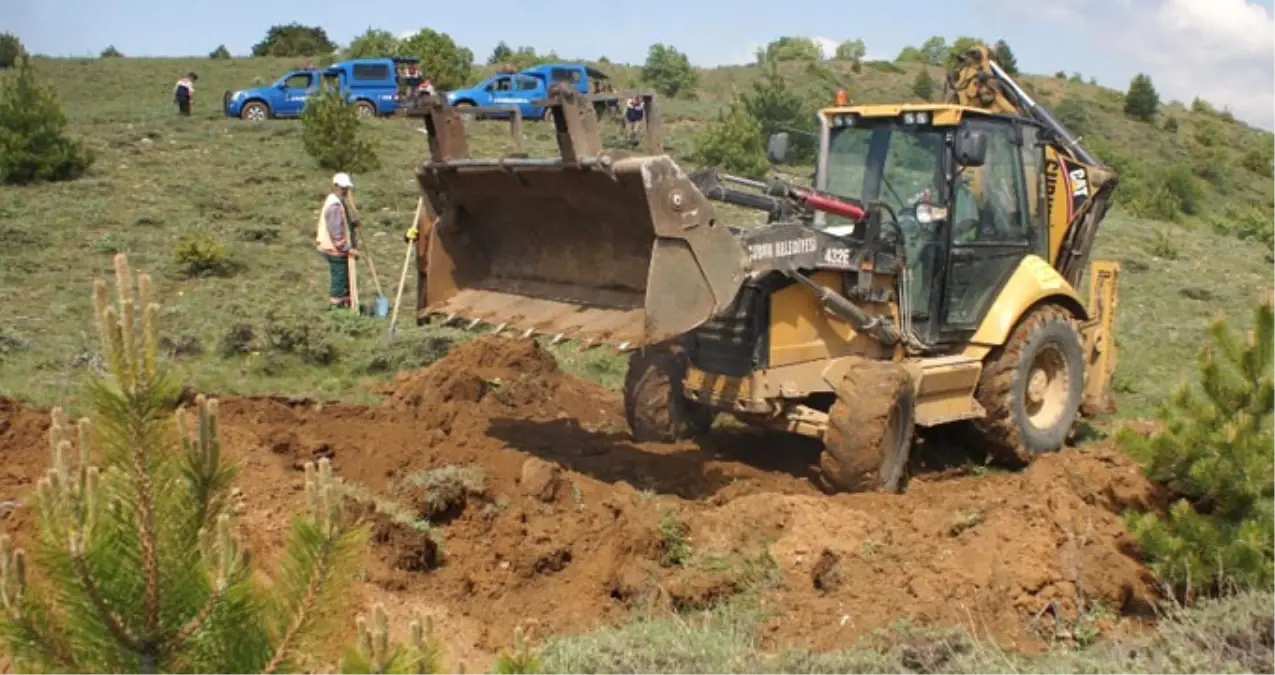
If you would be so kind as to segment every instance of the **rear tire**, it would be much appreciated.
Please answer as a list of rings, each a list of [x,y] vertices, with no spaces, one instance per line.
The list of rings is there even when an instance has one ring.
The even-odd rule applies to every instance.
[[[634,352],[630,356],[624,387],[624,402],[626,419],[634,439],[639,442],[673,442],[704,434],[711,428],[715,415],[711,409],[686,398],[682,387],[689,360],[680,345],[654,345]]]
[[[876,491],[896,493],[904,490],[915,424],[915,398],[910,376],[894,363],[865,361],[850,367],[836,393],[838,398],[829,411],[828,427],[824,437],[825,448],[820,457],[820,468],[825,490],[855,492]]]
[[[369,101],[359,100],[356,104],[358,115],[362,118],[372,118],[376,117],[376,108]]]
[[[1076,320],[1070,313],[1058,306],[1043,306],[1027,314],[1015,328],[1006,343],[988,356],[975,396],[986,412],[985,416],[971,424],[978,440],[1000,461],[1019,466],[1028,464],[1041,454],[1057,451],[1063,446],[1079,412],[1084,386],[1084,359],[1083,344]]]

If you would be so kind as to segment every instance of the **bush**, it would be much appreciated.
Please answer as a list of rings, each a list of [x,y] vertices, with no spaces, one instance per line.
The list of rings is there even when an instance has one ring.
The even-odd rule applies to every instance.
[[[1054,113],[1058,120],[1070,131],[1075,135],[1085,135],[1090,123],[1090,112],[1085,104],[1070,96],[1064,96],[1054,108]]]
[[[374,170],[380,166],[379,156],[374,142],[364,136],[362,125],[355,104],[347,102],[339,90],[334,87],[326,86],[309,100],[301,115],[304,150],[324,169],[354,173]]]
[[[915,96],[923,101],[930,101],[934,94],[935,86],[935,81],[926,68],[922,68],[918,73],[912,84],[912,91]]]
[[[231,55],[225,45],[220,45],[209,54],[209,58],[215,60],[227,60],[231,59]]]
[[[66,119],[52,89],[41,85],[36,80],[28,59],[24,55],[15,74],[5,78],[0,88],[0,184],[27,184],[42,181],[64,181],[76,179],[86,173],[94,161],[94,154],[64,134]]]
[[[233,526],[232,486],[238,468],[224,459],[217,432],[217,403],[198,395],[193,416],[178,406],[181,393],[167,365],[158,359],[157,305],[151,303],[150,279],[144,274],[134,281],[123,255],[115,257],[118,303],[109,303],[106,282],[94,284],[93,303],[107,373],[91,376],[81,400],[93,416],[72,426],[61,408],[52,410],[51,467],[36,489],[31,510],[38,520],[30,541],[34,555],[15,548],[7,534],[0,538],[0,629],[14,670],[48,672],[289,672],[305,661],[307,645],[326,639],[366,543],[368,527],[347,517],[343,504],[346,488],[333,474],[327,459],[305,464],[306,511],[292,519],[291,531],[270,585],[258,585],[248,552]]]
[[[1263,243],[1269,251],[1275,245],[1275,224],[1267,213],[1256,207],[1251,207],[1243,211],[1228,206],[1224,216],[1214,216],[1211,222],[1215,232],[1243,240],[1248,240]]]
[[[1148,75],[1140,73],[1132,79],[1128,92],[1125,97],[1124,111],[1127,116],[1140,121],[1148,122],[1153,119],[1157,111],[1160,101],[1158,93],[1154,87],[1151,79]]]
[[[1272,140],[1269,136],[1264,138],[1262,143],[1253,146],[1243,154],[1240,164],[1247,170],[1265,178],[1271,178],[1275,172],[1275,145],[1272,145]]]
[[[110,45],[103,50],[100,54],[100,58],[122,58],[124,55],[112,45]]]
[[[12,33],[4,32],[0,34],[0,69],[5,69],[13,67],[18,64],[19,58],[25,54],[25,50],[19,39]]]
[[[737,101],[733,103],[725,110],[719,112],[717,119],[712,122],[694,139],[693,159],[702,164],[721,168],[732,173],[754,178],[761,178],[770,168],[762,138],[762,125],[749,114],[743,104]]]
[[[197,229],[181,234],[173,251],[173,261],[183,274],[190,277],[224,274],[230,271],[231,267],[225,248],[209,231]]]
[[[840,60],[849,61],[855,63],[860,63],[866,54],[866,47],[863,39],[856,39],[852,40],[846,40],[838,44],[835,53],[835,59]]]
[[[419,58],[421,72],[428,77],[437,89],[442,90],[455,89],[465,84],[468,79],[474,59],[472,51],[467,48],[459,46],[447,33],[442,33],[426,28],[399,42],[398,55]]]
[[[809,38],[784,36],[769,43],[763,50],[759,50],[758,57],[758,63],[774,63],[788,61],[822,61],[822,51],[818,44]]]
[[[1216,593],[1234,584],[1268,589],[1275,578],[1275,501],[1272,415],[1275,411],[1275,358],[1275,312],[1268,298],[1254,310],[1253,327],[1246,341],[1234,333],[1223,318],[1215,320],[1210,327],[1211,339],[1199,356],[1199,383],[1193,388],[1184,383],[1158,414],[1165,428],[1147,438],[1127,430],[1117,435],[1122,448],[1142,461],[1149,478],[1167,487],[1175,500],[1165,514],[1147,513],[1130,517],[1130,526],[1140,542],[1153,570],[1187,598],[1198,592]]]
[[[698,84],[698,72],[692,67],[687,56],[671,46],[657,42],[649,48],[648,55],[641,71],[641,79],[663,96],[674,97],[682,96],[692,97]]]
[[[1177,133],[1179,130],[1179,123],[1177,117],[1167,117],[1164,123],[1163,127],[1166,132],[1173,133]]]

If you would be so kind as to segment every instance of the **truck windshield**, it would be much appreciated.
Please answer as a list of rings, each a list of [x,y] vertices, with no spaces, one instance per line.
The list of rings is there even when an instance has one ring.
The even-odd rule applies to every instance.
[[[944,139],[941,131],[929,128],[908,127],[889,122],[875,125],[833,128],[830,135],[824,190],[865,203],[879,200],[890,206],[902,221],[904,214],[900,211],[911,210],[920,201],[939,203],[942,192],[942,163]],[[828,215],[828,226],[850,224],[845,218]]]

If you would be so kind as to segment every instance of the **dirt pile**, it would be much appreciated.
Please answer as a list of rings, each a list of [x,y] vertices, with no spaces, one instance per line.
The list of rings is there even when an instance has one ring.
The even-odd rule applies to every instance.
[[[959,624],[1007,645],[1028,646],[1060,616],[1062,625],[1098,605],[1137,616],[1149,602],[1150,588],[1117,513],[1155,501],[1155,494],[1130,461],[1108,449],[1071,450],[1043,458],[1025,471],[980,476],[921,472],[903,495],[824,495],[811,484],[819,444],[788,436],[725,428],[694,444],[636,444],[627,439],[618,395],[564,375],[551,356],[530,343],[488,337],[461,346],[428,368],[399,377],[385,405],[370,407],[277,398],[232,398],[221,401],[223,448],[240,465],[241,527],[266,576],[284,541],[288,520],[302,505],[300,465],[316,457],[330,457],[339,476],[364,490],[376,533],[350,614],[374,602],[385,602],[396,619],[415,609],[434,616],[452,657],[473,666],[512,642],[515,627],[530,627],[535,635],[588,630],[626,618],[638,607],[697,608],[761,583],[764,606],[774,612],[764,637],[768,646],[842,647],[903,617],[919,624]],[[47,415],[0,398],[0,498],[16,496],[42,472],[47,458]]]

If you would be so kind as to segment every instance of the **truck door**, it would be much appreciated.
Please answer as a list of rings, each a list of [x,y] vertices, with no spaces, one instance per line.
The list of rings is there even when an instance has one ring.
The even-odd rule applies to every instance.
[[[516,76],[515,80],[516,96],[519,100],[519,105],[521,114],[523,118],[540,119],[544,114],[544,108],[534,104],[544,99],[546,95],[542,82],[539,78],[528,76]]]
[[[488,105],[501,106],[517,105],[522,102],[514,88],[513,76],[500,76],[485,88],[489,98]]]
[[[317,89],[316,72],[303,71],[290,74],[283,80],[280,101],[275,107],[275,114],[285,116],[294,116],[299,115],[304,106],[307,99]]]
[[[976,329],[1003,286],[1025,255],[1033,252],[1040,235],[1038,223],[1032,220],[1020,149],[1022,138],[1020,126],[1009,121],[971,120],[965,124],[987,136],[986,158],[982,166],[959,169],[954,180],[947,273],[940,312],[942,329],[949,334],[966,333]]]

